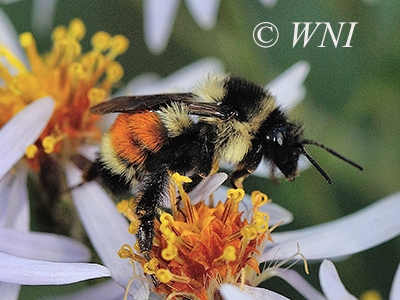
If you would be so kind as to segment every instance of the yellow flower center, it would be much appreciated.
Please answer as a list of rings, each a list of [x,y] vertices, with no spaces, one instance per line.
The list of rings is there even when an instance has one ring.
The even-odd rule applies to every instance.
[[[86,141],[99,141],[100,133],[94,124],[99,117],[88,112],[89,107],[102,101],[108,96],[114,84],[120,80],[123,75],[123,69],[114,59],[119,55],[125,52],[128,46],[128,41],[125,37],[118,35],[113,37],[104,32],[98,32],[92,38],[92,50],[83,54],[80,43],[85,36],[86,28],[81,20],[76,19],[71,21],[68,28],[62,26],[55,28],[52,35],[53,45],[51,51],[43,55],[38,54],[35,40],[32,34],[27,32],[20,35],[20,44],[24,49],[30,65],[26,67],[11,51],[0,44],[0,79],[4,84],[0,88],[0,108],[3,113],[0,116],[0,127],[4,125],[10,118],[30,103],[44,96],[51,96],[56,102],[55,110],[51,119],[37,142],[26,149],[26,156],[34,168],[38,168],[38,156],[53,153],[71,155],[79,144]]]
[[[258,208],[267,202],[267,196],[258,192],[252,195],[254,206],[251,220],[242,219],[242,212],[238,211],[239,202],[244,198],[244,191],[240,189],[230,189],[227,194],[227,199],[225,203],[220,202],[214,207],[207,206],[204,201],[192,205],[188,196],[183,189],[183,183],[191,181],[186,177],[175,174],[171,177],[177,186],[183,204],[183,208],[177,209],[175,200],[171,201],[171,213],[161,213],[159,220],[155,220],[155,237],[150,255],[153,260],[143,263],[143,259],[137,259],[137,254],[133,253],[122,257],[130,257],[141,262],[146,273],[155,277],[160,283],[154,288],[157,293],[164,294],[172,298],[213,299],[220,284],[225,283],[241,285],[260,273],[257,258],[261,248],[270,237],[270,230],[268,226],[269,216],[265,213],[259,212]],[[172,192],[171,199],[177,199],[176,195]],[[131,209],[124,208],[126,212]],[[172,187],[170,191],[176,191]]]

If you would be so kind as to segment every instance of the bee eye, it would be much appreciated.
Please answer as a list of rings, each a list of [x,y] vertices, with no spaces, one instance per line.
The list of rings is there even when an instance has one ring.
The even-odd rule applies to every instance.
[[[282,132],[280,131],[276,131],[278,132],[274,132],[274,135],[272,140],[277,143],[281,146],[283,146],[284,140],[284,136]]]
[[[267,140],[271,141],[277,146],[283,147],[285,142],[285,137],[284,133],[286,129],[286,127],[278,127],[273,130],[273,131],[268,133],[267,136]]]
[[[274,161],[280,165],[285,164],[288,160],[288,151],[287,146],[285,142],[285,137],[284,133],[286,129],[286,127],[277,127],[271,132],[267,135],[267,140],[271,141],[272,143],[271,147],[272,146],[271,150],[273,151]]]

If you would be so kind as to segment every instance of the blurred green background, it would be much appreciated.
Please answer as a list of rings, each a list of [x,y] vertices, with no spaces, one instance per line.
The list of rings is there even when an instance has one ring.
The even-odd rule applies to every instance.
[[[247,190],[260,189],[277,203],[291,211],[295,217],[293,223],[277,230],[284,230],[301,228],[329,221],[354,212],[398,190],[400,181],[400,161],[398,157],[400,148],[400,83],[398,79],[400,75],[400,2],[396,0],[376,1],[346,0],[336,1],[319,1],[313,0],[291,1],[278,0],[274,7],[266,7],[256,0],[246,1],[230,0],[221,2],[216,26],[212,30],[204,31],[196,24],[183,1],[180,6],[170,40],[164,52],[154,56],[145,45],[143,30],[143,1],[136,0],[114,1],[86,1],[71,0],[57,2],[53,25],[68,25],[72,18],[81,18],[87,27],[87,35],[83,42],[84,49],[89,50],[91,35],[101,30],[114,34],[123,34],[129,38],[131,44],[128,51],[118,59],[125,71],[124,83],[143,72],[153,72],[165,76],[198,59],[210,56],[218,58],[224,63],[227,72],[240,76],[264,85],[299,60],[307,60],[312,67],[305,83],[307,90],[306,99],[291,112],[291,117],[304,121],[307,137],[324,143],[364,166],[364,172],[359,171],[316,147],[308,147],[309,151],[333,179],[333,186],[329,186],[315,169],[306,170],[295,182],[274,185],[269,180],[251,177],[244,183]],[[388,298],[391,283],[399,262],[400,252],[400,239],[396,238],[379,246],[336,263],[340,276],[350,292],[358,297],[368,289],[377,289],[384,298]],[[335,48],[328,36],[324,48],[319,48],[323,31],[318,31],[304,49],[300,43],[293,48],[293,22],[330,22],[335,30],[337,22],[357,22],[351,43],[352,48],[341,48],[348,31],[344,31],[339,46]],[[8,4],[0,4],[12,21],[18,33],[32,30],[32,13],[33,1],[18,1]],[[271,22],[277,26],[280,32],[280,39],[274,47],[264,49],[255,44],[252,37],[253,28],[260,22]],[[303,298],[282,280],[272,279],[263,284],[269,288],[282,293],[293,299]],[[32,299],[56,291],[60,287],[23,287],[20,299]],[[43,54],[50,46],[49,34],[36,36],[38,47]],[[306,278],[318,288],[318,264],[310,263],[311,274]],[[302,266],[295,266],[297,270],[303,274]]]

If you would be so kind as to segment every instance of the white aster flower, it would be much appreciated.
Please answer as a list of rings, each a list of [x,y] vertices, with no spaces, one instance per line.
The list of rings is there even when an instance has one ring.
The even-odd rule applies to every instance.
[[[53,21],[56,7],[58,2],[57,0],[47,1],[49,0],[34,0],[33,3],[31,24],[32,24],[33,31],[36,35],[45,36],[49,35],[51,31],[53,25]],[[20,0],[0,0],[0,4],[6,4],[18,1]],[[6,17],[0,9],[0,18]]]
[[[153,53],[158,54],[164,50],[170,37],[179,7],[181,0],[144,0],[144,28],[145,40],[148,47]],[[204,30],[211,30],[215,25],[217,21],[217,17],[220,3],[220,0],[205,0],[201,1],[191,0],[185,0],[186,5],[193,18],[200,27]],[[264,6],[271,7],[276,4],[277,0],[259,0]]]
[[[52,114],[54,107],[54,101],[48,97],[34,102],[17,114],[0,129],[0,142],[3,146],[0,150],[0,195],[0,270],[0,293],[4,299],[17,299],[21,284],[35,285],[46,284],[65,284],[97,277],[109,276],[108,270],[100,265],[79,263],[90,259],[90,251],[84,246],[70,238],[49,234],[29,231],[29,205],[26,185],[25,181],[27,169],[24,165],[17,165],[15,171],[9,172],[25,153],[25,148],[36,140],[46,125]]]
[[[345,287],[341,281],[337,271],[333,263],[328,260],[324,260],[320,266],[319,277],[321,286],[324,293],[327,299],[332,300],[348,299],[349,300],[356,300],[357,298],[350,294]]]
[[[41,173],[43,166],[51,165],[53,174],[60,169],[62,174],[62,165],[78,153],[83,145],[99,143],[101,135],[100,129],[96,127],[95,123],[99,118],[89,113],[89,107],[95,103],[104,100],[110,92],[112,85],[122,77],[123,73],[122,68],[114,59],[126,50],[128,43],[125,37],[121,36],[112,37],[104,32],[96,33],[92,38],[93,50],[82,54],[79,42],[85,35],[85,26],[80,20],[76,19],[71,22],[68,28],[61,26],[56,28],[53,33],[53,49],[45,55],[40,55],[37,50],[35,41],[31,33],[26,32],[20,35],[20,42],[13,34],[12,27],[7,18],[0,18],[0,30],[6,33],[0,41],[0,106],[3,111],[0,117],[0,127],[4,126],[14,115],[28,104],[33,103],[43,97],[51,98],[54,103],[54,111],[50,118],[45,119],[45,127],[40,129],[36,134],[31,134],[36,126],[29,126],[25,133],[29,137],[12,143],[7,143],[7,147],[14,147],[29,140],[31,144],[25,145],[25,149],[19,149],[18,155],[12,151],[7,151],[19,159],[24,157],[24,162],[37,173]],[[12,165],[16,162],[8,159],[1,162]],[[26,54],[19,50],[18,43],[23,47]],[[59,185],[62,190],[62,178],[56,178],[60,181]],[[41,186],[45,192],[47,185]],[[49,197],[57,197],[60,195],[49,195]],[[42,113],[39,107],[38,114]]]
[[[323,260],[319,272],[319,276],[320,284],[325,296],[329,300],[338,300],[345,299],[352,300],[358,299],[348,292],[341,280],[335,266],[331,261],[327,260]],[[400,264],[396,271],[392,284],[389,296],[389,300],[393,300],[400,299]],[[363,299],[380,299],[380,294],[376,291],[367,291],[364,295]],[[371,298],[366,297],[365,294],[370,294]]]
[[[159,53],[163,51],[167,43],[172,30],[180,2],[180,0],[144,0],[144,30],[146,43],[150,50],[155,53]],[[195,20],[201,28],[207,30],[211,29],[215,26],[219,5],[219,0],[207,0],[203,1],[189,0],[185,0],[186,4],[190,12]]]
[[[395,237],[400,234],[400,221],[397,215],[400,204],[400,193],[394,193],[354,213],[342,218],[333,221],[303,229],[293,231],[278,233],[274,233],[272,236],[275,242],[262,256],[262,260],[271,258],[273,252],[276,259],[283,259],[296,251],[298,246],[301,250],[301,253],[308,259],[313,260],[317,260],[329,258],[338,258],[360,252],[378,245]]]
[[[308,299],[326,299],[328,292],[324,290],[325,296],[319,292],[309,284],[297,272],[284,268],[282,263],[286,262],[299,252],[307,259],[313,260],[325,257],[334,257],[353,254],[365,250],[390,239],[400,233],[399,219],[392,216],[400,207],[400,194],[394,194],[361,211],[349,216],[331,222],[300,230],[280,233],[271,232],[271,241],[267,241],[256,258],[257,265],[264,262],[268,265],[274,262],[273,266],[265,269],[258,275],[246,276],[249,270],[236,276],[245,276],[244,285],[231,283],[217,286],[224,299],[263,299],[259,297],[276,297],[276,299],[285,299],[284,297],[266,289],[255,287],[261,282],[273,276],[277,276],[285,280]],[[135,242],[135,237],[127,233],[128,224],[120,215],[113,210],[114,204],[105,196],[100,196],[104,193],[99,186],[96,195],[85,192],[90,189],[84,186],[73,192],[82,194],[74,198],[87,199],[87,201],[76,201],[81,218],[96,249],[112,271],[114,279],[121,284],[125,283],[130,287],[129,291],[139,299],[147,299],[149,295],[147,290],[151,284],[142,277],[143,271],[137,261],[132,261],[134,268],[124,260],[118,261],[115,252],[119,245],[128,244],[132,246]],[[226,179],[226,175],[221,173],[212,176],[199,185],[189,196],[196,201],[201,198],[208,197],[209,193],[213,193],[214,204],[222,191],[212,192]],[[291,214],[275,204],[272,209],[267,207],[273,204],[269,203],[260,212],[269,212],[272,221],[277,219],[274,214],[280,215],[283,220],[291,222]],[[249,196],[242,199],[243,205],[238,208],[248,207],[242,211],[245,217],[253,214],[253,205]],[[367,239],[360,236],[358,232],[358,225],[369,233]],[[235,293],[236,297],[230,297],[238,288],[242,293]],[[371,223],[370,214],[375,215]],[[377,230],[370,229],[377,226]],[[92,289],[93,293],[97,290]]]

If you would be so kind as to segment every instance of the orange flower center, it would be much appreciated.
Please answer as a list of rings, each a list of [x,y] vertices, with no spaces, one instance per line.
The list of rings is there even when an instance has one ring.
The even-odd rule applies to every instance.
[[[192,205],[188,196],[183,189],[183,182],[187,182],[188,178],[175,174],[171,176],[177,185],[184,206],[178,210],[175,202],[171,203],[172,213],[162,213],[159,220],[155,220],[155,237],[151,254],[152,259],[149,263],[142,259],[135,259],[141,263],[146,273],[155,276],[161,284],[155,286],[155,291],[173,298],[214,299],[220,284],[229,283],[237,285],[244,284],[249,276],[260,273],[257,258],[259,250],[270,237],[270,232],[268,224],[269,216],[265,213],[259,212],[257,208],[266,203],[268,199],[266,195],[256,191],[252,194],[253,206],[253,212],[251,220],[242,219],[242,212],[238,211],[239,202],[244,198],[244,191],[240,189],[230,189],[227,194],[227,199],[225,203],[220,202],[214,207],[207,206],[204,201]],[[123,255],[119,252],[121,257],[129,257],[134,259],[136,255]],[[175,194],[170,199],[176,199]],[[126,245],[122,249],[126,251]]]
[[[123,36],[118,35],[113,37],[104,32],[98,32],[91,39],[93,49],[86,53],[82,53],[80,41],[85,35],[86,30],[82,20],[74,19],[67,28],[62,26],[56,28],[52,33],[53,45],[52,50],[44,55],[39,55],[33,35],[28,32],[21,34],[20,42],[26,53],[29,63],[29,67],[24,65],[12,52],[0,44],[0,75],[0,79],[5,84],[0,87],[0,108],[3,113],[0,117],[0,127],[4,125],[11,117],[30,103],[44,96],[51,96],[56,102],[55,110],[51,119],[37,142],[26,149],[26,155],[30,162],[32,167],[38,168],[37,156],[54,153],[70,156],[83,141],[91,140],[98,141],[101,134],[94,124],[98,117],[89,113],[89,107],[104,100],[110,92],[113,85],[120,80],[123,75],[123,69],[114,59],[119,55],[125,52],[128,46],[128,40]]]

